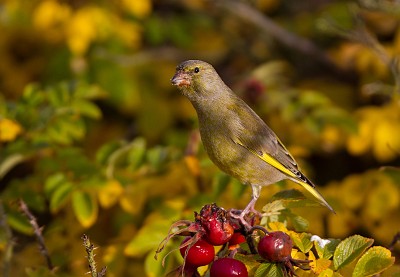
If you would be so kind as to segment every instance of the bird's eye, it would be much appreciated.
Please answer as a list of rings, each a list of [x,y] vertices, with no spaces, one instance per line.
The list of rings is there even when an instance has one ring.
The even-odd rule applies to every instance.
[[[197,73],[201,70],[197,67],[195,67],[194,72]]]

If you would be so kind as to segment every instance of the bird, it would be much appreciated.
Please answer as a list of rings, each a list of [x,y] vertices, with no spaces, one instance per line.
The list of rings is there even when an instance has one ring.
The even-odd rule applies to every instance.
[[[238,96],[225,84],[211,64],[200,60],[188,60],[179,64],[170,82],[176,86],[181,93],[188,98],[196,111],[199,123],[200,136],[205,150],[212,162],[221,170],[237,179],[245,185],[250,185],[252,189],[252,199],[237,217],[247,227],[251,227],[246,220],[246,214],[256,211],[255,204],[260,195],[261,188],[285,179],[289,179],[300,185],[313,195],[319,202],[334,213],[333,209],[317,190],[315,186],[301,171],[296,161],[277,136],[265,122]]]

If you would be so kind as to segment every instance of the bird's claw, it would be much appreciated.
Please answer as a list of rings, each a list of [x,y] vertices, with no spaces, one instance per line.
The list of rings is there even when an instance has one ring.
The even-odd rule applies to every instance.
[[[244,228],[245,232],[247,232],[252,229],[252,227],[256,225],[260,222],[261,216],[262,214],[254,209],[251,210],[251,211],[232,209],[229,210],[229,215],[231,219],[232,224],[233,224],[235,229],[239,229]]]

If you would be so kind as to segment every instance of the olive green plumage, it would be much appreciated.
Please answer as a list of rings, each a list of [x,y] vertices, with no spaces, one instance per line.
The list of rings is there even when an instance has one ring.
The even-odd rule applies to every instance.
[[[333,210],[320,194],[315,190],[315,186],[301,173],[294,159],[275,134],[255,112],[242,100],[231,91],[225,84],[211,65],[205,62],[197,60],[190,60],[182,63],[177,67],[176,73],[172,79],[172,83],[177,86],[184,95],[190,100],[196,111],[199,119],[199,127],[203,145],[211,160],[222,170],[228,174],[233,176],[245,184],[251,185],[253,189],[253,199],[246,209],[246,213],[254,207],[255,202],[259,196],[260,186],[266,186],[284,179],[290,179],[301,185],[311,193],[323,204],[333,211]]]

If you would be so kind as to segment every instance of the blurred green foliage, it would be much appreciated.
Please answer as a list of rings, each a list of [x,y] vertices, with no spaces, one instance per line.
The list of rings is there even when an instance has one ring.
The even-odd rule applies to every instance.
[[[399,95],[400,5],[394,1],[318,1],[251,0],[239,2],[252,10],[252,15],[260,15],[285,30],[278,35],[270,25],[243,19],[245,9],[230,9],[238,1],[174,0],[107,1],[7,0],[0,3],[0,182],[1,191],[0,250],[3,257],[3,271],[13,276],[47,276],[44,259],[39,255],[31,226],[19,210],[17,200],[23,198],[44,228],[43,234],[58,276],[84,276],[88,268],[80,237],[85,232],[97,246],[97,262],[108,267],[107,276],[161,276],[181,262],[179,254],[171,255],[165,268],[153,258],[155,249],[174,220],[189,218],[206,203],[217,202],[220,206],[242,208],[250,200],[251,190],[220,172],[210,161],[202,148],[196,129],[196,115],[190,104],[169,82],[178,63],[187,59],[203,59],[213,64],[222,77],[275,131],[336,211],[337,215],[305,203],[288,207],[272,197],[277,192],[295,187],[292,183],[281,183],[264,190],[258,204],[266,212],[281,212],[279,216],[269,217],[265,225],[279,220],[299,232],[307,231],[320,236],[341,239],[357,234],[373,238],[378,245],[388,246],[400,228],[400,108]],[[366,274],[360,270],[375,251],[390,260],[384,249],[372,247],[352,266],[354,277]],[[309,41],[319,52],[303,52],[299,38]],[[390,269],[388,274],[400,274],[399,264]],[[334,269],[344,266],[343,262],[334,260]],[[393,255],[399,257],[399,245],[393,247]],[[283,42],[291,35],[296,35],[290,44]]]

